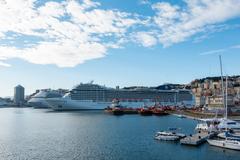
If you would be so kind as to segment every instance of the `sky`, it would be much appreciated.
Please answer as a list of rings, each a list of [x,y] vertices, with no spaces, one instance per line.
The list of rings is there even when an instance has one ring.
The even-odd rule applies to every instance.
[[[93,80],[95,83],[111,87],[120,86],[155,86],[165,83],[189,83],[194,79],[220,75],[218,55],[222,55],[224,74],[233,75],[240,75],[240,0],[110,0],[22,0],[0,0],[0,97],[13,96],[13,87],[19,84],[25,87],[26,94],[31,94],[37,89],[50,88],[54,89],[61,88],[70,89],[81,82],[85,83]]]

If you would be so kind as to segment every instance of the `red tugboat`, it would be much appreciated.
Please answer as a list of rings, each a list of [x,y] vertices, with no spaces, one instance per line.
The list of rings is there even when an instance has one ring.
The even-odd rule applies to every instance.
[[[160,108],[154,108],[152,111],[153,114],[157,116],[168,115],[168,114],[164,109]]]
[[[119,100],[118,99],[114,99],[112,102],[112,103],[111,107],[108,107],[108,111],[114,115],[123,115],[124,114],[123,105],[122,107],[119,103]]]
[[[139,112],[141,115],[146,116],[151,116],[153,114],[152,110],[145,105],[145,106],[140,109]]]
[[[123,115],[124,113],[123,109],[116,107],[112,109],[112,114],[115,115]]]

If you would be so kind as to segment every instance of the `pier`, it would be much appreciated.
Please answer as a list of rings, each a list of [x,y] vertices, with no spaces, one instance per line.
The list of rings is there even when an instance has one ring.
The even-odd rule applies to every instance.
[[[186,145],[190,145],[197,146],[205,142],[206,142],[207,139],[212,137],[216,134],[213,133],[203,132],[199,132],[193,135],[188,136],[180,140],[180,143]]]

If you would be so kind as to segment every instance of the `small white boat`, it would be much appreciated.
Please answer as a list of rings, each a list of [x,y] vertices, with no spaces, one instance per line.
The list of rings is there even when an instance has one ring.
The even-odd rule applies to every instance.
[[[240,134],[238,133],[232,133],[228,131],[224,132],[220,133],[219,132],[218,137],[225,139],[227,138],[228,139],[232,140],[236,140],[240,141]]]
[[[195,130],[206,131],[214,131],[218,130],[218,127],[217,127],[220,122],[220,119],[215,119],[216,118],[212,119],[200,119],[200,124],[199,122],[195,128]]]
[[[165,131],[161,132],[157,132],[155,136],[155,139],[160,140],[173,141],[178,140],[185,137],[186,135],[184,134],[172,132],[168,132]]]
[[[181,114],[177,114],[177,117],[180,118],[185,118],[187,117]]]
[[[236,150],[240,150],[240,141],[226,139],[224,140],[218,140],[208,139],[207,141],[210,145],[224,148]]]

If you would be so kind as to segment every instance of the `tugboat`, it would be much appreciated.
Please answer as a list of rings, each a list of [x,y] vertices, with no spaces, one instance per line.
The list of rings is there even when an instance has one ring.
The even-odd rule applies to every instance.
[[[123,107],[123,106],[119,104],[119,100],[118,99],[114,99],[112,102],[111,106],[107,108],[109,110],[106,110],[114,115],[123,115],[124,114]]]
[[[123,108],[124,114],[138,114],[138,110],[133,108],[124,108],[126,107]]]
[[[124,113],[124,111],[120,108],[115,107],[115,108],[112,109],[112,114],[115,115],[123,115]]]
[[[160,108],[154,108],[152,111],[153,114],[157,116],[168,115],[168,113],[164,110]]]
[[[153,114],[152,110],[150,109],[145,105],[139,110],[139,113],[144,116],[149,116]]]

